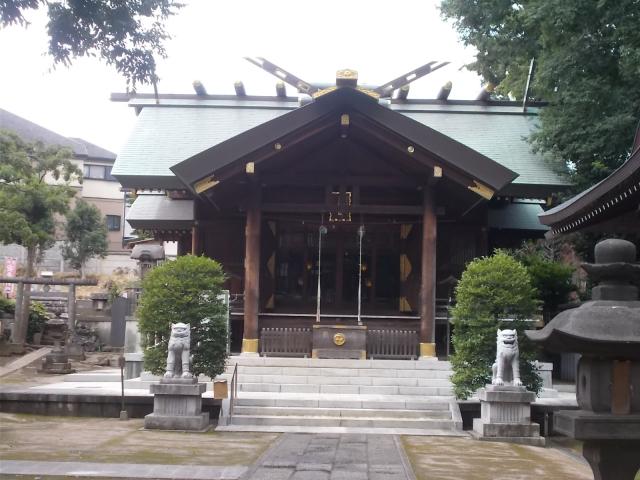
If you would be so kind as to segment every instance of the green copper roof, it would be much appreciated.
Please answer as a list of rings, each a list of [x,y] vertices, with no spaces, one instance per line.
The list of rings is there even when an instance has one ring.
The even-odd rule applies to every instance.
[[[112,172],[126,188],[179,188],[184,187],[168,168],[228,139],[297,108],[293,101],[228,99],[222,100],[200,100],[160,99],[160,106],[145,100],[136,104],[135,98],[129,103],[141,109],[134,131],[118,156]],[[519,108],[484,105],[438,105],[394,104],[389,107],[458,141],[519,174],[513,184],[563,186],[569,183],[554,172],[551,165],[539,154],[533,153],[526,139],[535,128],[537,115],[522,114]]]
[[[491,228],[520,230],[526,230],[547,231],[549,228],[541,224],[538,219],[538,214],[542,213],[543,209],[541,205],[533,203],[509,203],[502,205],[491,206],[488,211],[488,226]]]
[[[434,129],[462,143],[519,174],[513,183],[518,184],[568,185],[567,181],[553,171],[552,165],[540,154],[532,152],[531,146],[525,139],[537,128],[537,116],[520,114],[470,113],[416,112],[402,112],[409,117]]]

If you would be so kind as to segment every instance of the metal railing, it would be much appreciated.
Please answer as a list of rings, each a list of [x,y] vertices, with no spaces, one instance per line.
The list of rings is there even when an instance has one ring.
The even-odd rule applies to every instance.
[[[234,367],[233,373],[231,378],[230,393],[229,413],[229,417],[233,416],[234,409],[237,398],[238,382],[238,364],[236,363]]]

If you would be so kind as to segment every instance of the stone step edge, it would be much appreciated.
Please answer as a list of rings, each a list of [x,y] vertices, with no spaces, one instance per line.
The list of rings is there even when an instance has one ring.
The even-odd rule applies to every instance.
[[[450,413],[449,406],[443,403],[447,408],[418,410],[414,409],[370,409],[366,408],[356,409],[343,408],[321,407],[290,407],[256,406],[252,406],[236,405],[235,408],[241,411],[245,409],[258,409],[267,412],[283,412],[283,413],[295,411],[300,412],[300,414],[272,415],[275,416],[305,416],[310,413],[320,410],[332,413],[339,413],[339,416],[327,415],[319,415],[324,417],[338,418],[343,417],[347,418],[350,415],[341,415],[342,412],[350,413],[355,412],[361,413],[382,414],[396,413],[419,414],[435,414]],[[370,417],[373,418],[384,418],[382,417]],[[244,413],[239,413],[236,415],[241,415]],[[365,418],[363,417],[357,416],[357,418]],[[413,417],[403,417],[406,418],[415,418]]]
[[[387,394],[354,394],[326,393],[292,392],[262,392],[238,391],[237,400],[248,399],[253,400],[257,399],[272,400],[324,400],[357,401],[397,402],[402,401],[414,402],[423,404],[434,403],[443,403],[448,402],[454,398],[453,394],[445,395],[421,395]]]
[[[438,370],[452,368],[449,361],[433,359],[423,360],[406,360],[372,359],[361,360],[349,359],[320,359],[296,357],[252,357],[232,356],[227,359],[227,366],[233,368],[235,364],[245,367],[251,366],[266,367],[306,367],[315,368],[319,367],[338,368],[393,369],[405,369]]]
[[[377,434],[400,435],[424,436],[469,437],[468,433],[459,430],[433,429],[409,429],[381,427],[334,427],[312,426],[270,426],[248,425],[221,425],[215,428],[215,431],[257,432],[298,433],[341,433]]]
[[[433,423],[449,423],[453,424],[453,420],[449,418],[437,419],[426,417],[406,418],[394,416],[382,417],[361,417],[355,416],[351,417],[347,416],[333,417],[335,416],[313,415],[306,416],[298,415],[285,416],[277,415],[252,415],[234,414],[231,418],[232,423],[234,418],[253,419],[280,419],[287,418],[287,420],[298,420],[304,423],[305,420],[336,420],[359,421],[363,422],[368,421],[396,421],[400,423],[422,422]],[[395,410],[388,410],[393,413]]]

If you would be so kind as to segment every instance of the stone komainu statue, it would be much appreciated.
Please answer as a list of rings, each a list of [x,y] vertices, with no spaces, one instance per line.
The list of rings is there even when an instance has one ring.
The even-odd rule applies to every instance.
[[[511,384],[515,386],[522,386],[519,368],[519,353],[517,332],[515,329],[511,330],[506,329],[502,330],[498,329],[497,334],[497,351],[496,360],[492,367],[492,385],[498,385]]]
[[[190,325],[183,323],[171,323],[171,334],[168,346],[168,352],[165,378],[179,377],[186,378],[194,378],[190,371]],[[176,357],[178,361],[176,366]]]

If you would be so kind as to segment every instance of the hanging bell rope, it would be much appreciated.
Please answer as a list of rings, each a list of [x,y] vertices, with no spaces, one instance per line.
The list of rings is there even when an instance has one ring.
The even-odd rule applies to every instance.
[[[322,242],[322,236],[327,233],[327,228],[322,223],[319,228],[318,245],[318,263],[317,286],[317,295],[316,318],[316,322],[320,323],[321,299],[321,264]]]
[[[363,238],[365,231],[364,225],[361,225],[358,230],[359,242],[359,268],[358,291],[358,302],[357,321],[358,325],[362,325],[361,317],[362,295],[362,248]]]

